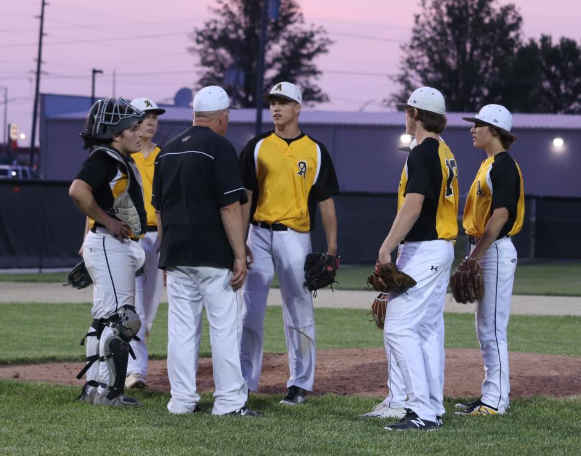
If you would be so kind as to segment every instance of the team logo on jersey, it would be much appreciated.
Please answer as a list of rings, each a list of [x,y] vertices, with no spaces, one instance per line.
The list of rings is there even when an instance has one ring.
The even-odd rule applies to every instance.
[[[477,196],[484,197],[484,194],[481,188],[481,184],[479,179],[477,182],[477,190],[476,192]]]
[[[301,177],[306,178],[307,165],[306,161],[299,161],[297,165],[299,170],[297,174],[299,176],[303,176]]]
[[[436,266],[431,266],[431,269],[429,270],[433,270],[437,272],[438,271],[438,267]]]
[[[151,108],[153,108],[153,106],[150,101],[146,99],[144,102],[146,107]]]
[[[182,140],[182,142],[186,142],[192,137],[190,136],[186,136],[188,137],[184,137]]]

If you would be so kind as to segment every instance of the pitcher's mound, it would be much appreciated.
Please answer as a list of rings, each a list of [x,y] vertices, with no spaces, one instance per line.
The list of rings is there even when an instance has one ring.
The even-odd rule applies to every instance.
[[[332,393],[343,395],[386,396],[387,364],[384,349],[338,349],[318,351],[314,394]],[[523,353],[510,353],[511,397],[522,397],[540,395],[561,397],[581,394],[581,358]],[[446,350],[445,395],[449,397],[474,397],[479,395],[484,372],[479,350],[459,349]],[[0,367],[0,378],[16,378],[27,381],[39,381],[82,386],[83,382],[75,378],[84,363],[49,363],[43,364]],[[286,382],[288,378],[288,363],[286,354],[265,354],[259,394],[282,394],[286,392]],[[165,360],[151,360],[147,382],[149,389],[159,391],[170,391]],[[200,392],[214,391],[211,359],[205,358],[199,360],[198,379],[198,388]]]

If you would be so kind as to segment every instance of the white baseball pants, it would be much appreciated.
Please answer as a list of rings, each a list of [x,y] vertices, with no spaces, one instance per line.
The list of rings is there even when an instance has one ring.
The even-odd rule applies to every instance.
[[[485,377],[482,387],[482,402],[504,412],[509,405],[509,394],[510,390],[507,333],[515,271],[517,264],[517,252],[510,238],[504,238],[494,242],[480,261],[484,275],[485,293],[482,301],[478,302],[476,306],[475,325],[485,369]]]
[[[417,281],[417,285],[404,294],[390,293],[384,329],[384,339],[387,353],[390,349],[398,365],[406,389],[407,399],[405,407],[411,409],[422,419],[436,422],[436,416],[444,414],[443,399],[443,378],[445,354],[444,349],[444,339],[443,312],[446,289],[454,256],[452,242],[441,240],[421,242],[407,242],[400,247],[400,254],[396,264],[398,268],[411,276]]]
[[[159,248],[158,232],[147,232],[139,242],[143,248],[145,253],[145,273],[135,279],[135,303],[136,311],[141,320],[141,329],[137,335],[140,339],[140,341],[131,340],[131,345],[136,355],[136,361],[130,356],[127,373],[137,373],[147,377],[148,369],[148,351],[147,344],[153,321],[156,315],[163,290],[163,272],[158,268],[159,258],[158,248]]]
[[[258,390],[263,358],[263,326],[268,295],[275,270],[278,275],[283,304],[283,316],[289,365],[290,376],[286,387],[296,386],[312,392],[314,380],[316,356],[316,347],[313,302],[310,292],[304,288],[304,263],[307,254],[311,252],[311,241],[309,233],[301,233],[293,230],[283,231],[273,231],[251,225],[247,243],[253,254],[254,259],[243,287],[243,327],[241,359],[243,374],[250,390],[254,391]]]
[[[88,232],[83,245],[83,259],[94,283],[94,289],[92,315],[94,319],[110,318],[120,306],[135,306],[135,274],[143,265],[145,261],[145,252],[138,242],[127,239],[120,241],[114,237],[104,228],[97,228],[97,233]],[[100,362],[98,369],[95,364],[87,374],[87,380],[95,380],[106,384],[110,383],[109,373],[105,362]],[[87,341],[87,356],[91,356],[94,352],[96,340]],[[102,342],[111,329],[106,327],[101,338]],[[103,346],[99,350],[100,356],[104,355]],[[96,379],[97,369],[99,373]]]
[[[201,398],[196,389],[196,378],[202,323],[202,307],[205,307],[210,329],[214,381],[215,385],[213,415],[223,415],[241,408],[247,401],[248,389],[242,375],[240,363],[241,309],[237,295],[229,284],[233,273],[226,269],[207,267],[172,267],[167,269],[167,285],[169,306],[168,325],[168,356],[167,361],[168,375],[171,387],[171,399],[167,407],[171,413],[179,414],[192,412]]]

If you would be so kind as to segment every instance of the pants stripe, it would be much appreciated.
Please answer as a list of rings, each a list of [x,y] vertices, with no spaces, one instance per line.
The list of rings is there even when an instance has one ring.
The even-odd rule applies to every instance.
[[[495,337],[498,355],[500,372],[499,373],[499,398],[496,408],[499,408],[502,395],[502,358],[500,354],[497,331],[497,316],[498,294],[499,268],[499,255],[498,246],[494,244],[495,248],[497,257],[496,262],[496,276],[495,299],[495,310],[494,317]]]
[[[103,249],[107,266],[112,285],[116,303],[116,313],[118,310],[118,300],[114,282],[109,264],[107,253],[105,246],[105,237],[103,237]]]

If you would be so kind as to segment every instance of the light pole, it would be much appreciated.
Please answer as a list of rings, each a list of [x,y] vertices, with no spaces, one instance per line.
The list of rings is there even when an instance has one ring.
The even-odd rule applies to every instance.
[[[95,101],[95,80],[96,74],[101,74],[104,72],[101,70],[92,68],[92,81],[91,100],[91,105],[92,107]]]

